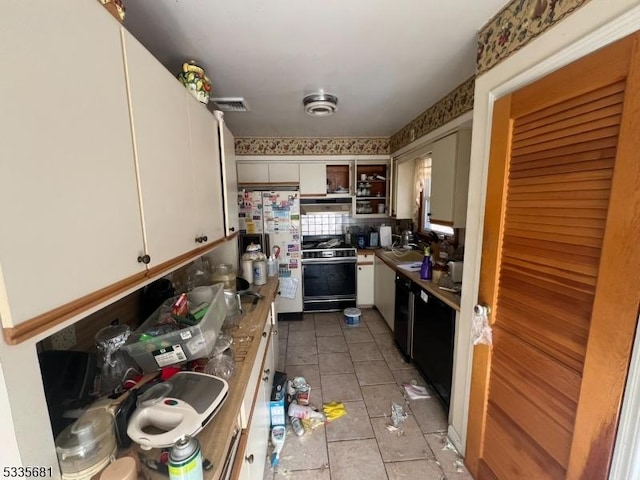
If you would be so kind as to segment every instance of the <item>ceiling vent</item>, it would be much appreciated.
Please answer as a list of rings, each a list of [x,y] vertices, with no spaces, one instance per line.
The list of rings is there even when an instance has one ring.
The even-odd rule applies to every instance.
[[[316,93],[305,96],[303,99],[304,108],[306,113],[312,116],[328,116],[333,114],[337,109],[338,100],[336,96],[330,94],[320,93]]]
[[[245,112],[250,110],[244,98],[240,97],[229,97],[227,98],[212,98],[211,101],[215,102],[221,111],[230,112]]]

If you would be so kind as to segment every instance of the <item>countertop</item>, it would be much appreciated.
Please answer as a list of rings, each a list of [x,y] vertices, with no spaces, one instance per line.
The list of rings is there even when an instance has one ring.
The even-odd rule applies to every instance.
[[[423,256],[419,251],[408,251],[403,254],[382,249],[371,251],[389,266],[426,290],[457,311],[460,311],[460,295],[440,289],[437,283],[427,280],[420,279],[419,272],[415,272],[399,269],[398,265],[404,263],[421,261]]]
[[[237,425],[237,421],[253,365],[256,359],[262,332],[278,287],[278,277],[272,277],[261,287],[251,287],[265,297],[256,304],[255,310],[251,311],[252,297],[243,298],[243,307],[244,313],[237,326],[231,328],[230,332],[234,338],[234,342],[232,346],[236,359],[235,372],[229,382],[229,390],[227,398],[220,410],[208,425],[196,436],[202,449],[202,455],[213,463],[213,469],[204,472],[204,480],[215,480],[220,478],[223,470],[225,460]],[[146,467],[142,467],[146,477],[155,480],[167,480],[166,476],[153,472]],[[156,449],[143,453],[149,458],[158,458],[160,452]]]

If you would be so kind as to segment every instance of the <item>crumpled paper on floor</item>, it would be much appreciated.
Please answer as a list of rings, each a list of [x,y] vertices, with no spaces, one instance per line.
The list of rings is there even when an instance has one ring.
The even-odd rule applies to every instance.
[[[327,421],[332,421],[343,416],[347,414],[346,410],[342,402],[331,402],[323,404],[323,411],[326,417]]]
[[[430,398],[428,391],[425,387],[419,385],[409,384],[402,384],[410,400],[425,399]]]

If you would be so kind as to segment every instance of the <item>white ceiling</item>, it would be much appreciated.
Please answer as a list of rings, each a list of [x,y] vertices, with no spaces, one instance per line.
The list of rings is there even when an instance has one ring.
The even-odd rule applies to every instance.
[[[390,136],[473,74],[475,69],[476,33],[508,0],[144,0],[127,0],[125,26],[172,72],[177,73],[183,61],[193,59],[204,68],[213,83],[213,97],[245,97],[251,112],[228,112],[225,119],[236,136]],[[326,118],[310,117],[303,112],[302,97],[320,89],[338,96],[338,112]]]

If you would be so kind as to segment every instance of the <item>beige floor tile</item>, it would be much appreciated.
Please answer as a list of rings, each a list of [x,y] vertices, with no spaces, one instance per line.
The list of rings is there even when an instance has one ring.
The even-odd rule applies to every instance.
[[[361,386],[362,395],[370,417],[390,416],[391,412],[391,406],[393,402],[404,407],[406,404],[401,388],[396,384],[386,384],[382,385],[369,385]],[[411,411],[405,408],[405,411],[409,412]]]
[[[341,332],[340,336],[317,337],[317,343],[318,353],[346,353],[349,351],[345,340]]]
[[[311,331],[315,330],[315,324],[313,315],[306,314],[303,316],[303,320],[297,321],[292,321],[288,322],[289,324],[289,334],[295,331]]]
[[[331,321],[335,321],[342,320],[342,313],[340,312],[325,312],[321,313],[315,313],[314,315],[317,321],[318,322]]]
[[[343,335],[343,331],[338,321],[334,319],[327,319],[323,321],[316,319],[315,328],[315,332],[317,337],[328,337],[341,336]]]
[[[415,367],[405,369],[397,370],[392,370],[392,374],[396,380],[397,384],[401,386],[406,383],[410,384],[412,383],[426,387],[431,391],[427,381],[426,381]]]
[[[395,380],[385,361],[370,361],[366,362],[358,362],[354,363],[354,368],[360,385],[373,385],[391,383],[395,383]]]
[[[348,344],[349,352],[351,356],[352,361],[356,362],[360,361],[383,360],[383,356],[375,342],[367,342],[365,343],[352,343]]]
[[[328,462],[326,437],[324,426],[318,428],[307,432],[302,437],[297,437],[293,432],[289,425],[286,434],[285,443],[281,452],[279,465],[277,471],[280,472],[296,470],[306,470],[321,469],[326,466]]]
[[[338,441],[375,438],[371,424],[365,404],[361,401],[355,402],[343,402],[346,410],[347,414],[333,421],[326,424],[327,442]]]
[[[395,370],[408,369],[415,368],[404,356],[398,349],[385,349],[382,353],[388,365],[391,370]]]
[[[292,379],[296,377],[304,377],[312,388],[317,389],[321,388],[319,366],[317,365],[291,365],[286,368],[287,379]]]
[[[290,365],[301,365],[316,364],[318,363],[317,348],[314,346],[289,346],[287,349],[286,359],[286,363],[287,367]]]
[[[372,439],[367,440],[356,440],[341,442],[333,442],[328,445],[331,468],[331,480],[352,480],[356,479],[379,480],[388,480],[376,441]]]
[[[377,309],[371,308],[363,308],[365,309],[361,309],[362,314],[362,318],[363,320],[369,322],[367,321],[373,320],[382,319],[382,317],[380,313]]]
[[[331,353],[329,354],[318,354],[318,361],[321,375],[328,374],[335,374],[354,373],[354,368],[349,353]]]
[[[463,463],[463,459],[453,446],[447,439],[446,433],[439,434],[426,434],[425,438],[439,463],[448,480],[472,480],[472,477],[466,468]]]
[[[427,399],[411,400],[409,402],[410,408],[423,433],[430,433],[446,431],[448,426],[448,417],[442,402],[433,394],[431,398]]]
[[[316,338],[314,329],[309,331],[294,331],[289,334],[287,342],[288,346],[316,346]]]
[[[435,460],[426,459],[428,460],[419,460],[385,463],[385,466],[389,480],[413,480],[417,479],[424,480],[446,480],[442,470]]]
[[[397,348],[394,339],[393,335],[390,331],[389,333],[375,333],[372,335],[376,343],[382,351],[390,349],[394,349]]]
[[[348,327],[343,330],[345,339],[347,343],[354,343],[373,342],[374,340],[371,334],[367,328],[361,324],[356,327]]]
[[[321,468],[323,469],[309,470],[305,470],[291,471],[284,469],[278,469],[278,471],[275,475],[275,480],[331,480],[331,477],[329,468]]]
[[[372,318],[374,319],[367,320],[366,324],[368,328],[372,334],[383,333],[387,333],[391,332],[389,328],[384,319],[380,318]]]
[[[286,354],[284,353],[279,355],[278,360],[277,367],[276,367],[278,371],[285,372],[286,364]]]
[[[387,427],[391,419],[383,417],[373,418],[371,420],[380,451],[384,462],[424,459],[435,458],[421,431],[413,417],[410,414],[400,425],[398,431],[390,431]]]
[[[278,322],[278,334],[280,338],[281,341],[285,342],[288,337],[289,327],[289,322]]]
[[[323,393],[323,397],[326,402],[338,401],[341,402],[363,400],[362,393],[355,374],[337,374],[335,375],[321,375],[321,384]]]

